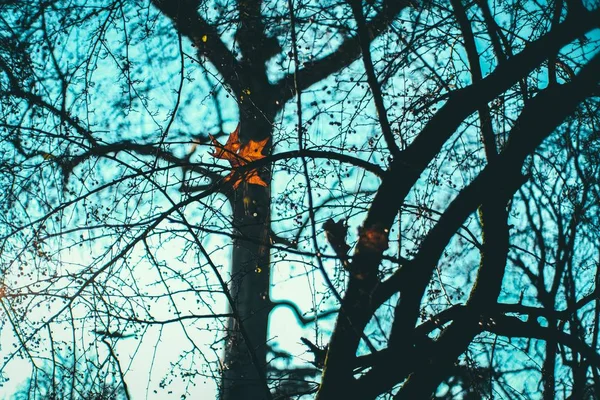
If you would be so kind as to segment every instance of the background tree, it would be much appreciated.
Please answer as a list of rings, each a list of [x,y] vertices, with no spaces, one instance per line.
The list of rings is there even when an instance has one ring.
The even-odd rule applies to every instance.
[[[1,3],[0,85],[2,137],[0,180],[3,190],[1,287],[3,378],[22,358],[36,374],[46,362],[70,358],[75,377],[83,360],[101,371],[106,360],[112,360],[128,396],[196,397],[195,384],[218,385],[222,399],[292,398],[414,398],[475,396],[534,397],[540,390],[546,399],[594,397],[598,384],[598,189],[599,3],[592,1],[371,1],[111,1],[47,1]],[[31,396],[44,396],[47,389],[31,386]]]

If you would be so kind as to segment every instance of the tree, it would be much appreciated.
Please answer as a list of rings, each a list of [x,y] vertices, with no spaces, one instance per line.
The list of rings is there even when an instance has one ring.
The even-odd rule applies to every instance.
[[[0,94],[2,111],[2,285],[2,323],[12,331],[0,374],[21,357],[37,372],[41,360],[80,359],[115,362],[129,388],[128,371],[148,368],[146,394],[189,396],[204,379],[219,385],[222,399],[282,398],[315,394],[317,399],[394,397],[402,400],[452,395],[477,383],[467,396],[495,394],[510,398],[514,389],[531,396],[542,389],[544,398],[582,398],[598,392],[598,218],[598,105],[600,73],[598,2],[573,0],[544,3],[524,1],[292,1],[165,1],[110,2],[45,0],[22,3],[7,0],[1,6]],[[278,331],[277,319],[286,315],[293,312],[298,335]]]

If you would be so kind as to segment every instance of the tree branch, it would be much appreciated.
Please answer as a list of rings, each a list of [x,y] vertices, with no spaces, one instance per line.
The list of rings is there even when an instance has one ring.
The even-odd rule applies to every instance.
[[[171,20],[179,32],[190,39],[196,48],[200,58],[204,57],[212,63],[235,94],[239,95],[242,89],[235,78],[236,74],[241,69],[239,64],[235,57],[222,41],[216,27],[210,25],[198,14],[199,0],[152,0],[152,4]]]
[[[367,28],[365,17],[363,13],[363,4],[362,0],[348,0],[355,18],[357,26],[357,34],[362,54],[363,62],[367,77],[367,81],[371,90],[379,121],[382,130],[383,136],[392,155],[396,155],[400,150],[397,145],[390,126],[386,108],[384,102],[380,84],[377,79],[371,55],[370,44],[372,40],[370,38],[370,32]]]
[[[533,322],[524,322],[515,317],[503,316],[498,316],[490,319],[490,323],[483,326],[483,330],[503,336],[511,337],[535,338],[547,341],[554,341],[570,348],[584,357],[598,369],[600,369],[600,356],[596,351],[580,340],[572,335],[559,331],[545,327]]]
[[[63,159],[56,157],[63,170],[64,177],[66,180],[76,166],[93,157],[104,157],[111,153],[126,152],[136,153],[140,155],[156,157],[172,164],[198,173],[206,176],[214,180],[221,178],[221,175],[201,166],[197,163],[192,163],[188,160],[177,157],[171,153],[159,147],[149,144],[141,144],[127,141],[120,142],[92,147],[87,152],[68,159]]]
[[[334,73],[346,67],[358,58],[361,52],[358,38],[353,36],[348,38],[332,53],[316,61],[309,64],[298,72],[298,79],[300,83],[299,90],[304,90]],[[374,18],[366,24],[366,28],[371,34],[369,37],[369,43],[385,32],[398,13],[408,6],[412,4],[412,0],[385,0],[380,10]],[[282,104],[291,99],[295,93],[290,89],[294,87],[294,74],[288,74],[275,85]]]
[[[362,231],[373,234],[360,236],[350,268],[350,281],[331,340],[321,388],[318,400],[339,397],[339,388],[343,386],[351,393],[357,390],[351,369],[359,339],[353,332],[366,326],[373,311],[393,294],[402,289],[402,298],[420,299],[440,255],[448,241],[468,216],[482,203],[501,193],[513,193],[523,182],[520,170],[523,160],[577,105],[597,82],[599,55],[585,66],[574,83],[539,94],[523,112],[518,120],[511,136],[518,136],[496,162],[488,166],[450,205],[439,222],[428,234],[414,260],[401,268],[386,282],[378,284],[377,272],[385,246],[373,246],[372,237],[376,234],[380,236],[388,232],[402,202],[432,158],[462,121],[476,109],[481,102],[488,102],[546,59],[551,52],[595,26],[600,15],[600,9],[575,19],[569,19],[507,62],[478,84],[456,92],[447,103],[431,120],[409,148],[401,153],[393,162],[382,183],[368,212]],[[561,104],[560,111],[540,119],[557,101]],[[414,302],[416,307],[408,324],[415,325],[419,302]],[[328,374],[329,367],[337,372]],[[352,328],[347,324],[352,320]]]
[[[92,145],[97,145],[97,142],[89,130],[81,126],[77,120],[64,110],[59,109],[46,101],[39,96],[32,93],[27,92],[22,89],[20,81],[12,72],[10,68],[0,56],[0,70],[4,71],[8,77],[11,88],[12,89],[5,94],[13,95],[27,101],[31,104],[47,110],[52,114],[66,122],[75,129],[75,131],[88,141]]]
[[[438,223],[429,233],[421,245],[421,249],[416,257],[379,286],[374,294],[374,306],[380,305],[395,292],[410,288],[414,289],[416,285],[415,274],[425,273],[429,276],[434,264],[449,239],[468,216],[474,212],[481,202],[502,192],[508,193],[516,191],[522,184],[521,167],[524,160],[575,108],[593,89],[600,75],[600,55],[596,55],[582,70],[575,80],[568,84],[546,89],[528,103],[511,132],[511,140],[506,149],[498,158],[498,162],[487,166],[468,186],[464,188],[443,214]],[[560,110],[553,107],[558,101],[561,105]],[[546,110],[553,108],[556,112],[548,114]]]

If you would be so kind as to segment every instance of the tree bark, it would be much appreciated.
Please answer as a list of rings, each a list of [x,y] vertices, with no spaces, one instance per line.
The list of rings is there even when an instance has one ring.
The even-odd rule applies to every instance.
[[[271,174],[269,170],[259,171],[260,176],[269,186],[263,187],[258,185],[242,183],[232,194],[230,198],[233,209],[233,233],[236,238],[233,242],[230,290],[234,303],[232,308],[236,315],[228,320],[226,343],[223,366],[221,396],[222,400],[259,400],[271,398],[267,382],[266,368],[268,331],[268,318],[272,307],[269,296],[270,278],[270,247],[269,243],[270,221],[270,194]],[[271,135],[268,115],[242,112],[241,117],[240,141],[245,142],[251,139],[258,140]],[[265,148],[265,154],[270,152],[270,142]]]
[[[233,193],[233,214],[236,233],[245,239],[235,239],[233,245],[231,279],[230,289],[237,315],[228,321],[228,339],[226,343],[223,376],[222,399],[269,399],[265,371],[266,367],[268,318],[270,309],[269,292],[270,275],[269,268],[269,249],[267,244],[270,204],[269,189],[260,186],[243,184]]]

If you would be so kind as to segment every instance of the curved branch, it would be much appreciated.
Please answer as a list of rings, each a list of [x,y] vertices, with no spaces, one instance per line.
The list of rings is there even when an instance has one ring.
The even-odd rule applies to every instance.
[[[385,171],[379,166],[357,158],[339,153],[327,151],[305,150],[295,150],[276,154],[257,160],[234,167],[230,176],[232,178],[223,182],[229,184],[238,181],[240,176],[244,179],[244,175],[278,161],[304,157],[308,158],[334,160],[351,164],[362,168],[374,174],[379,177],[383,177]],[[221,176],[216,177],[221,179]]]
[[[284,152],[272,155],[262,160],[266,163],[275,162],[281,160],[288,160],[288,159],[304,157],[306,158],[334,160],[353,165],[361,168],[381,178],[385,175],[385,170],[377,165],[361,159],[341,153],[330,151],[308,150],[302,150],[300,151],[294,151]]]
[[[183,35],[189,38],[198,50],[199,55],[209,60],[219,72],[226,82],[236,94],[241,93],[241,89],[233,84],[238,80],[233,79],[240,66],[235,57],[220,38],[219,32],[216,28],[205,21],[198,13],[199,0],[152,0],[152,4],[172,21],[178,31]]]
[[[472,81],[474,83],[480,82],[483,78],[480,62],[480,57],[476,47],[475,38],[474,33],[464,7],[461,0],[450,0],[454,10],[454,14],[459,24],[464,41],[464,46],[467,56],[471,73]],[[490,162],[496,158],[498,154],[492,123],[490,111],[488,104],[482,102],[478,108],[480,129],[482,141],[487,160]]]
[[[380,83],[377,80],[371,55],[369,33],[363,12],[362,0],[350,0],[349,3],[352,9],[357,26],[357,35],[361,50],[363,62],[367,77],[367,81],[373,95],[373,99],[377,112],[380,125],[388,147],[392,155],[396,155],[400,150],[397,145],[391,129],[390,124],[384,102]]]
[[[562,344],[583,356],[598,369],[600,369],[600,356],[596,351],[574,336],[569,334],[546,327],[542,327],[536,323],[524,322],[515,317],[501,316],[490,319],[489,323],[484,325],[483,330],[499,335],[509,337],[513,337],[534,338],[546,341],[553,341]]]
[[[360,56],[361,50],[358,38],[353,36],[348,38],[332,53],[310,64],[304,68],[298,71],[299,90],[302,91],[332,74],[348,66]],[[373,19],[366,23],[366,29],[370,34],[369,39],[369,43],[386,31],[396,16],[405,8],[413,3],[411,0],[387,0],[383,2],[381,9]],[[287,75],[275,85],[283,104],[291,99],[294,94],[290,89],[294,87],[295,74],[292,73]]]
[[[278,300],[274,301],[271,301],[272,306],[272,310],[279,307],[283,307],[287,308],[292,311],[296,318],[298,323],[300,323],[303,327],[309,324],[338,313],[340,309],[334,309],[328,310],[318,314],[314,314],[313,316],[306,317],[301,311],[297,304],[289,300]]]

